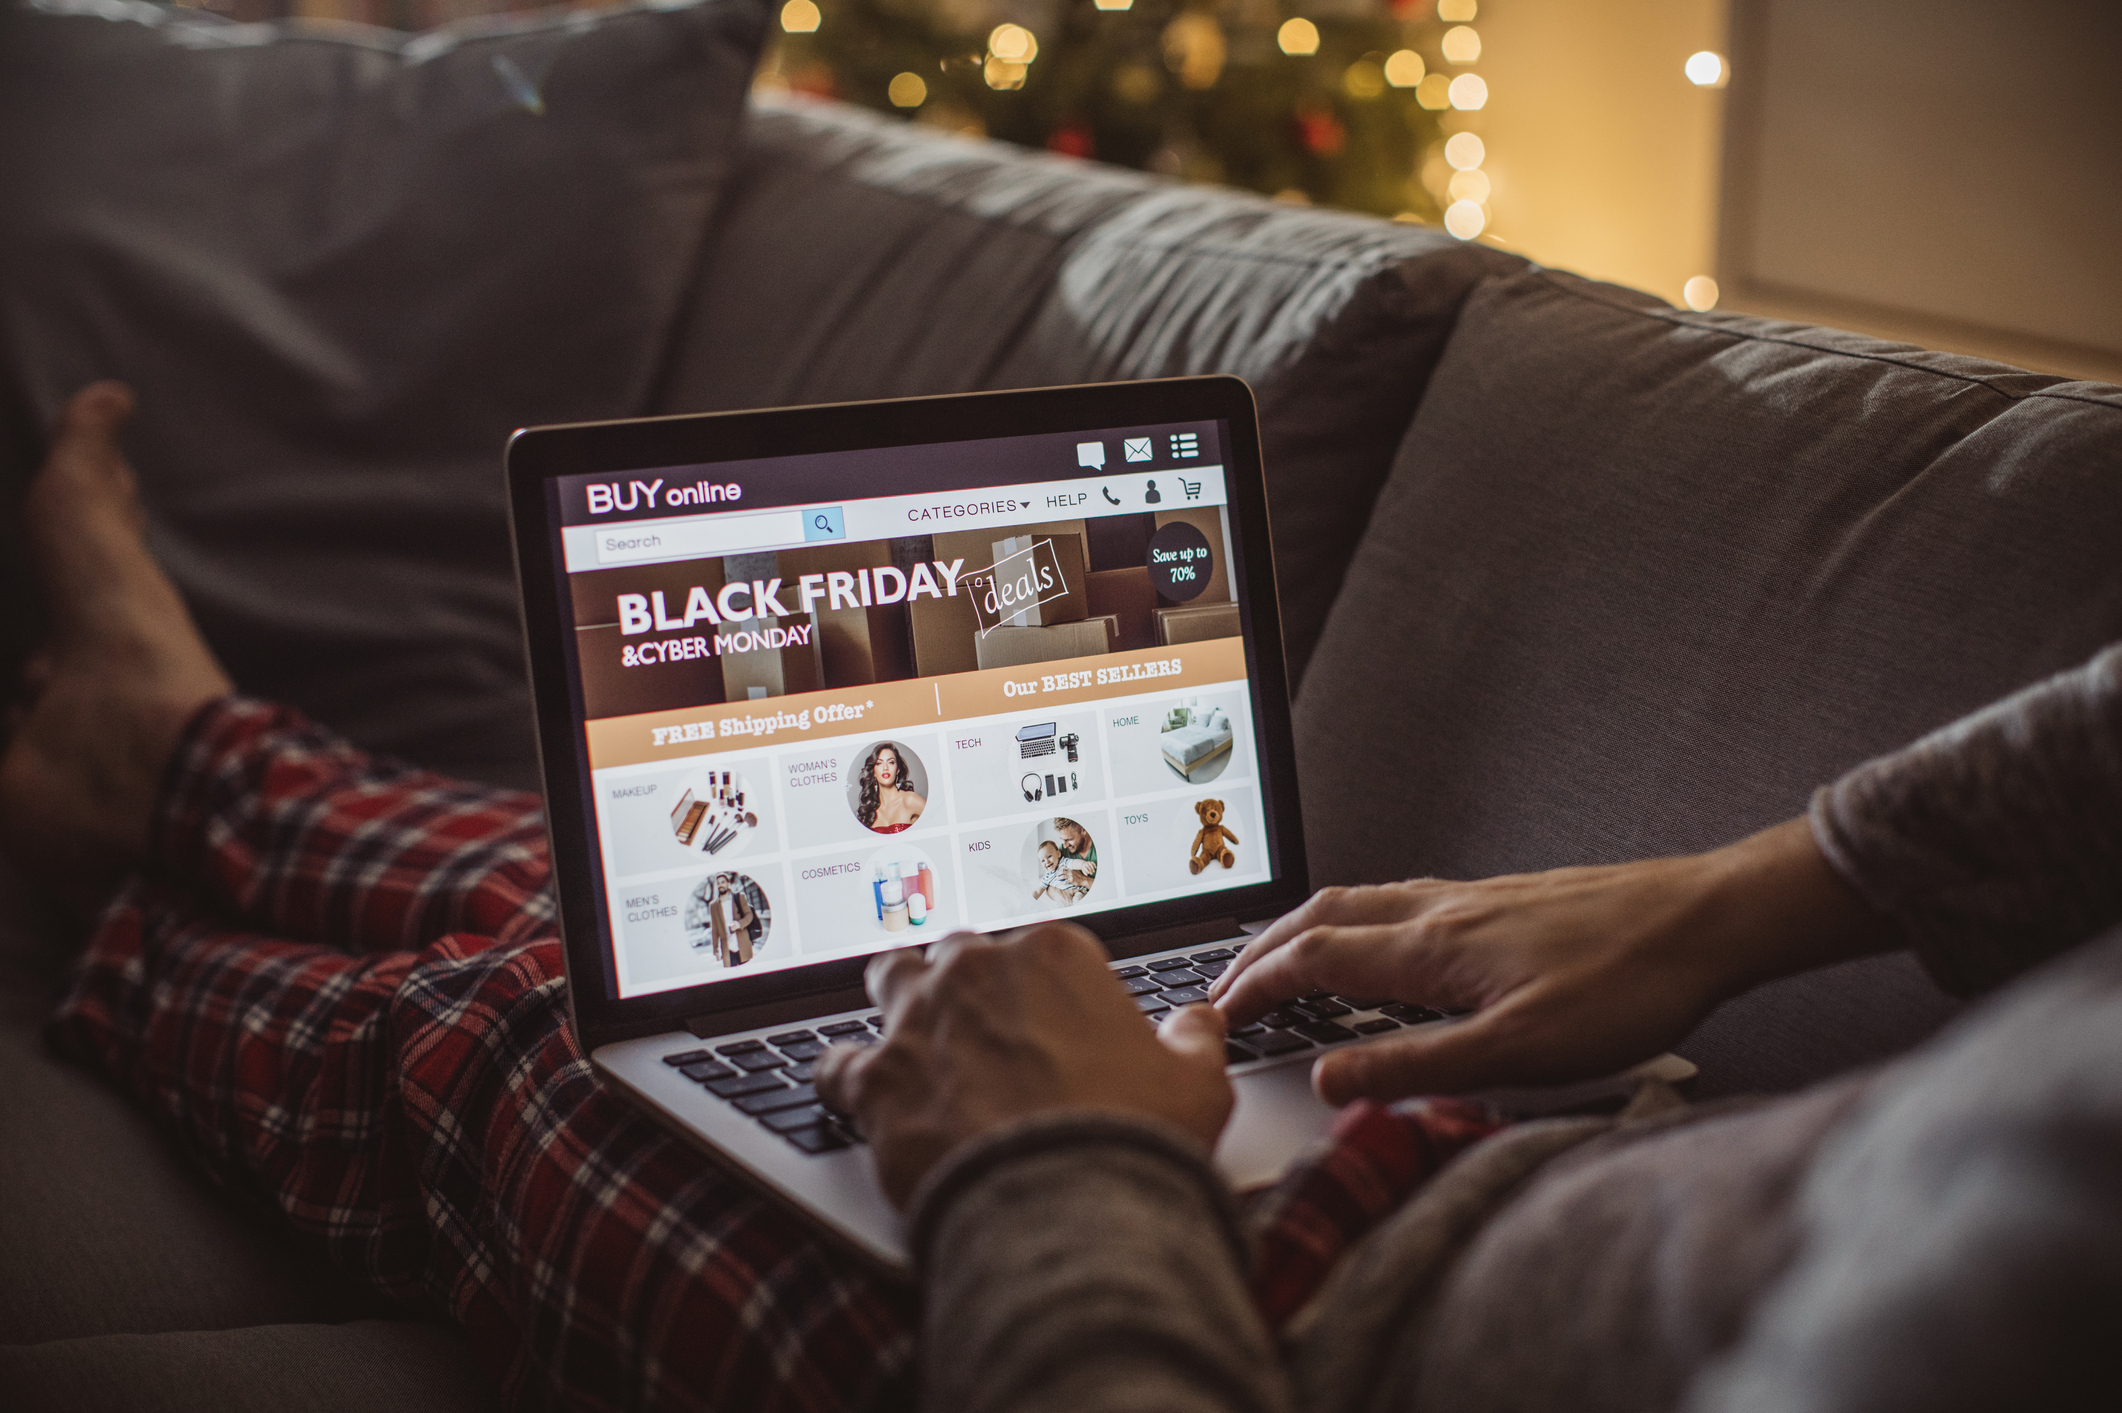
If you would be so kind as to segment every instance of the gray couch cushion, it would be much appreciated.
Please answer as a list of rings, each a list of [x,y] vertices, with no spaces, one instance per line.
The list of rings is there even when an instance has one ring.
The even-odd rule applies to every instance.
[[[944,135],[837,105],[794,99],[755,104],[743,167],[734,183],[658,408],[678,412],[1225,372],[1250,380],[1259,404],[1291,665],[1301,668],[1462,298],[1483,275],[1523,268],[1520,260],[1425,229],[1271,203],[1224,189],[1180,186],[1137,174]]]
[[[764,0],[642,6],[589,16],[469,24],[415,37],[352,26],[230,25],[194,11],[116,0],[41,0],[31,11],[8,6],[0,52],[0,348],[10,403],[41,426],[68,393],[97,376],[122,376],[141,390],[141,411],[130,435],[160,553],[239,683],[310,710],[361,740],[467,770],[532,778],[529,719],[499,471],[504,440],[520,424],[641,412],[731,157],[766,13]]]
[[[1466,304],[1335,608],[1298,704],[1299,756],[1315,882],[1479,875],[1702,849],[1802,811],[1815,784],[2122,638],[2122,391],[1766,320],[1679,313],[1649,297],[1537,270],[1483,287]],[[1735,1002],[1690,1042],[1711,1087],[1787,1085],[1910,1041],[1950,1009],[1904,959],[1863,965]]]
[[[285,1325],[157,1335],[119,1335],[0,1349],[0,1379],[11,1413],[94,1413],[98,1410],[150,1413],[468,1413],[500,1407],[500,1398],[472,1360],[463,1336],[442,1327],[403,1321],[367,1321],[342,1325]]]
[[[0,865],[0,1075],[0,1273],[0,1344],[26,1344],[114,1335],[221,1329],[258,1323],[343,1321],[400,1312],[291,1243],[203,1180],[186,1158],[100,1077],[56,1060],[41,1046],[40,1031],[77,932],[35,915],[14,873]]]

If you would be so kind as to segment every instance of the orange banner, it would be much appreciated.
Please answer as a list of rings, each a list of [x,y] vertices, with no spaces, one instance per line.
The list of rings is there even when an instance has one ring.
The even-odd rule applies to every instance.
[[[592,770],[717,752],[750,749],[776,742],[892,730],[949,720],[989,716],[1031,706],[1072,704],[1168,689],[1194,689],[1245,677],[1243,639],[1231,638],[795,695],[592,720],[585,728]]]

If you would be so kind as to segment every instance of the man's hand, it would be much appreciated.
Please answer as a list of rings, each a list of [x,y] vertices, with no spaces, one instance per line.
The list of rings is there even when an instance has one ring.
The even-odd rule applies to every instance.
[[[1212,988],[1211,997],[1232,1024],[1248,1024],[1280,1002],[1319,988],[1348,995],[1385,996],[1474,1014],[1453,1023],[1335,1052],[1317,1062],[1313,1084],[1328,1102],[1566,1081],[1614,1073],[1676,1044],[1721,1001],[1766,979],[1899,944],[1883,923],[1835,874],[1817,850],[1806,821],[1798,818],[1710,854],[1456,883],[1431,880],[1321,892],[1256,938]]]
[[[817,1089],[831,1107],[854,1116],[873,1149],[886,1193],[902,1209],[925,1174],[959,1144],[1017,1119],[1052,1108],[1100,1109],[1164,1119],[1212,1149],[1235,1102],[1225,1067],[1223,1017],[1208,1005],[1180,1009],[1154,1034],[1107,966],[1107,954],[1094,936],[1079,926],[1049,923],[994,941],[959,933],[941,940],[923,957],[911,951],[890,952],[870,964],[867,987],[887,1018],[883,1041],[867,1047],[834,1045],[817,1064]]]

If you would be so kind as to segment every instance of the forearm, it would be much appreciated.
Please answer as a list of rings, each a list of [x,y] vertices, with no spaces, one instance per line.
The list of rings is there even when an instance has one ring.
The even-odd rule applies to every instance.
[[[1219,1181],[1205,1159],[1160,1124],[1081,1112],[1036,1118],[971,1144],[929,1176],[911,1213],[925,1288],[924,1404],[951,1413],[1103,1413],[1136,1409],[1164,1413],[1278,1413],[1289,1405],[1282,1375],[1242,1280],[1240,1239]]]
[[[1837,872],[1878,911],[1890,917],[1940,983],[1963,994],[1990,988],[2122,919],[2122,644],[2080,668],[2050,679],[1859,769],[1816,794],[1811,813],[1812,834]]]

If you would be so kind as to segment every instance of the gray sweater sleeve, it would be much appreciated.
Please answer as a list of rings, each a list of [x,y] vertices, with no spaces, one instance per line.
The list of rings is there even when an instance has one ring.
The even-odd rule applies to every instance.
[[[1898,922],[1920,958],[1943,987],[1963,995],[1987,990],[2122,919],[2122,643],[2079,668],[2053,677],[1854,771],[1815,795],[1810,816],[1814,836],[1832,865],[1868,902]]]
[[[912,1205],[912,1236],[924,1288],[923,1407],[953,1413],[1110,1413],[1115,1410],[1167,1413],[1281,1413],[1289,1407],[1285,1380],[1242,1278],[1243,1243],[1224,1185],[1200,1153],[1177,1133],[1148,1121],[1082,1112],[1040,1116],[967,1145],[928,1178]]]

